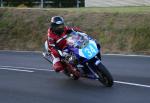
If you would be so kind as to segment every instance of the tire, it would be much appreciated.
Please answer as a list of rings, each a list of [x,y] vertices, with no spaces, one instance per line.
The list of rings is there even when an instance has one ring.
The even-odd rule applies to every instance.
[[[98,79],[101,83],[107,87],[112,87],[113,83],[113,79],[111,75],[105,66],[101,63],[98,65],[98,67],[96,71],[97,75],[101,78]]]

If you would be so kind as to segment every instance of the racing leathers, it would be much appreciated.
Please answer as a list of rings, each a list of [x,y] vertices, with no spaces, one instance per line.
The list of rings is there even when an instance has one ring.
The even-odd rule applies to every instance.
[[[67,34],[71,33],[73,29],[78,31],[81,29],[75,28],[64,27],[64,32],[60,35],[55,34],[50,27],[48,30],[47,38],[48,46],[48,50],[50,53],[52,57],[52,61],[54,70],[57,72],[64,70],[64,68],[68,68],[68,71],[74,73],[76,73],[76,75],[80,75],[78,74],[73,70],[75,70],[72,66],[66,63],[62,63],[61,61],[61,57],[58,51],[58,50],[62,50],[61,51],[66,47],[67,43],[66,39],[65,39],[67,36]]]

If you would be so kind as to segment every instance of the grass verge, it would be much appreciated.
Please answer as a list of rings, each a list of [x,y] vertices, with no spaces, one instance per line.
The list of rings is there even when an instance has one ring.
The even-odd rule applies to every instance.
[[[15,50],[42,50],[43,43],[47,32],[47,29],[49,25],[49,21],[52,16],[59,15],[65,17],[66,25],[73,26],[78,26],[84,31],[90,35],[98,39],[102,45],[102,49],[104,53],[127,53],[146,54],[150,54],[150,17],[150,7],[113,7],[111,8],[78,8],[80,9],[72,8],[68,8],[70,9],[64,8],[58,9],[53,8],[49,9],[36,9],[4,8],[0,8],[0,43],[1,41],[0,49],[8,50],[6,49]]]

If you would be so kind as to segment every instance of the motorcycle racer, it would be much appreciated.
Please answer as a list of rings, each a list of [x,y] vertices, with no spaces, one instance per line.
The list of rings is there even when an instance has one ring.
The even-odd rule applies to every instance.
[[[54,16],[51,18],[50,27],[49,26],[47,36],[48,52],[51,54],[52,58],[53,67],[56,72],[59,72],[64,70],[64,68],[67,68],[68,71],[73,74],[77,76],[78,78],[80,75],[81,74],[77,71],[70,65],[66,63],[61,62],[61,56],[58,50],[62,51],[65,47],[66,47],[67,43],[65,39],[67,35],[67,34],[71,33],[73,29],[77,31],[81,30],[77,28],[73,28],[65,26],[64,20],[63,17],[59,16]]]

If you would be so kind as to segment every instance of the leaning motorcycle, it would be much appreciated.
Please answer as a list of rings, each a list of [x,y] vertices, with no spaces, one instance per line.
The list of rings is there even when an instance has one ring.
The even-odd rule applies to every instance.
[[[81,76],[80,77],[97,80],[101,83],[107,87],[112,87],[113,83],[113,78],[110,73],[107,69],[102,63],[101,58],[101,49],[99,43],[97,43],[97,41],[86,34],[81,32],[72,31],[66,38],[62,38],[67,40],[67,46],[68,47],[64,48],[63,52],[59,51],[60,54],[62,58],[61,59],[62,61],[71,65],[78,71],[79,71]],[[43,57],[49,61],[51,63],[52,63],[51,54],[48,53],[48,49],[47,42],[45,42],[45,50],[47,50],[43,52]],[[67,70],[67,69],[64,68],[64,74],[72,78]],[[78,80],[79,78],[74,75],[73,78],[74,80]]]

